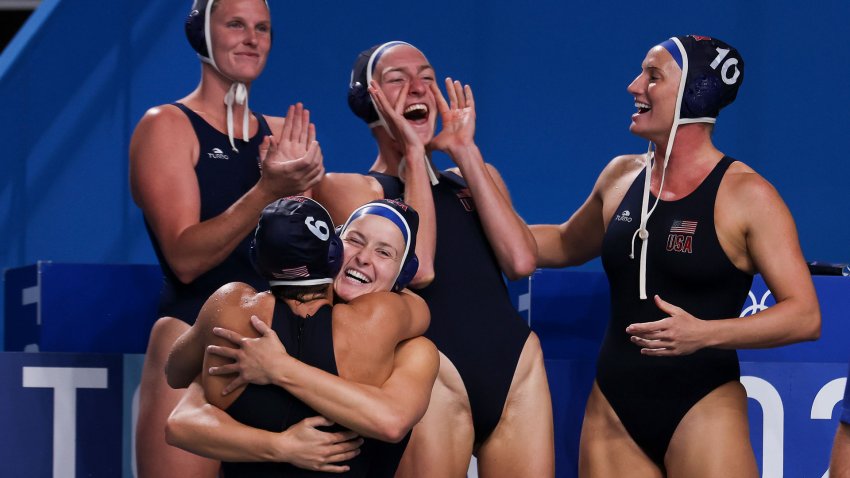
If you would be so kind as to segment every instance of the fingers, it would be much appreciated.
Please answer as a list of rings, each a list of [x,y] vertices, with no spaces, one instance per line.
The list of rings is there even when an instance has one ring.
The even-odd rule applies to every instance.
[[[276,139],[279,141],[285,138],[287,139],[290,138],[293,123],[292,119],[294,118],[295,114],[295,105],[290,105],[287,111],[287,115],[284,119],[284,122],[282,126],[280,136]]]
[[[674,350],[667,348],[641,348],[641,355],[660,357],[676,356],[680,354],[677,354]]]
[[[666,319],[656,321],[641,323],[635,323],[628,326],[625,331],[627,334],[634,335],[644,336],[661,332],[665,330],[667,324]]]
[[[253,326],[262,336],[266,336],[273,332],[273,331],[265,322],[255,315],[252,315],[250,320]]]
[[[394,111],[400,115],[403,113],[404,107],[410,87],[410,82],[405,82],[396,100],[396,104],[394,106]]]
[[[389,102],[383,92],[379,87],[377,83],[373,79],[370,83],[368,90],[369,90],[373,103],[376,107],[380,111],[382,115],[386,115],[387,111],[391,109]]]
[[[238,363],[233,363],[215,367],[211,367],[208,369],[208,373],[213,376],[228,375],[236,373],[240,371]]]
[[[310,144],[316,141],[316,129],[314,124],[310,122],[308,129],[307,143],[305,144]]]
[[[310,112],[304,107],[301,117],[301,129],[298,136],[298,142],[301,144],[308,144],[307,141],[309,135],[310,117]]]
[[[231,359],[236,360],[238,356],[238,349],[228,347],[224,347],[213,345],[209,345],[207,348],[207,352],[211,354]]]
[[[466,85],[464,86],[464,90],[466,101],[466,106],[469,108],[474,109],[474,99],[471,87],[470,85]]]
[[[456,109],[458,100],[456,91],[454,87],[454,83],[450,77],[445,78],[445,84],[448,96],[449,96],[449,105],[450,109]]]
[[[462,109],[466,108],[466,101],[464,89],[462,85],[459,81],[455,80],[452,85],[454,89],[455,95],[457,99],[457,108]]]
[[[444,97],[436,82],[432,82],[430,85],[431,90],[435,98],[437,104],[438,110],[442,115],[449,110],[449,106]]]
[[[220,337],[225,339],[237,345],[245,338],[241,335],[231,330],[219,327],[213,327],[213,334]]]
[[[654,298],[655,303],[658,308],[663,311],[669,315],[673,315],[681,310],[680,308],[663,300],[659,295],[655,295]]]
[[[331,426],[336,423],[332,421],[323,416],[312,416],[314,417],[309,417],[302,420],[302,423],[313,428],[321,426]]]
[[[240,375],[230,382],[222,391],[222,396],[226,395],[250,383]]]
[[[291,131],[289,136],[285,136],[282,140],[287,140],[297,142],[300,136],[302,131],[303,121],[303,106],[300,102],[296,103],[292,118],[287,117],[287,121],[291,121]]]

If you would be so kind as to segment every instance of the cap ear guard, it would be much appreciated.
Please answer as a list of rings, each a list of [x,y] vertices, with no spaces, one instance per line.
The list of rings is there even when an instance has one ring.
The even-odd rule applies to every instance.
[[[343,243],[338,234],[340,227],[336,227],[335,230],[331,232],[329,240],[328,255],[328,266],[331,277],[336,277],[341,269],[344,259],[344,248]]]
[[[375,46],[361,53],[356,60],[352,70],[348,93],[348,105],[352,112],[368,124],[378,121],[378,114],[373,104],[368,90],[366,69],[368,65],[370,57],[379,46]]]
[[[402,267],[400,272],[393,287],[393,291],[397,292],[405,288],[414,278],[419,268],[419,262],[415,252],[411,251],[409,256]]]
[[[191,10],[185,21],[184,30],[189,43],[196,52],[203,57],[209,57],[209,53],[206,40],[205,23],[207,5],[211,0],[195,0]]]

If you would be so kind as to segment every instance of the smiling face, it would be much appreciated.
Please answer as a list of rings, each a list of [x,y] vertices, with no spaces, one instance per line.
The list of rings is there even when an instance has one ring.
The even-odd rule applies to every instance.
[[[349,301],[361,295],[371,292],[391,290],[400,271],[405,250],[405,243],[401,231],[391,220],[372,214],[365,214],[349,223],[342,236],[344,247],[344,257],[342,267],[334,282],[335,293],[345,301]]]
[[[627,88],[628,92],[634,96],[637,112],[632,115],[632,122],[629,129],[633,134],[657,143],[664,143],[669,135],[674,120],[679,84],[681,79],[682,71],[668,51],[663,46],[656,46],[649,51],[642,64],[642,71]]]
[[[409,85],[407,97],[404,101],[403,115],[412,126],[425,145],[433,138],[437,112],[435,99],[429,85],[434,82],[435,73],[428,61],[420,51],[409,45],[396,45],[384,51],[374,68],[372,77],[379,85],[391,104],[395,105],[405,84]]]
[[[213,52],[215,63],[224,75],[236,81],[248,83],[257,78],[264,68],[271,45],[271,22],[268,8],[263,0],[219,0],[212,10],[210,22]]]

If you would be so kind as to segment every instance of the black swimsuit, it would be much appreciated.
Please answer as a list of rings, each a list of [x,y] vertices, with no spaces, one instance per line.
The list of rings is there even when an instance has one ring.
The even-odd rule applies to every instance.
[[[232,150],[227,135],[217,130],[196,113],[182,104],[174,103],[189,118],[199,142],[199,157],[195,167],[200,195],[200,222],[218,216],[238,200],[257,183],[260,177],[259,166],[259,147],[264,137],[272,133],[263,115],[254,113],[259,123],[258,131],[247,144],[241,145],[238,153]],[[247,235],[226,259],[188,284],[183,284],[169,266],[153,231],[145,219],[146,227],[164,276],[164,282],[161,292],[158,313],[160,317],[167,316],[174,317],[190,324],[194,323],[202,305],[219,287],[231,282],[241,282],[249,284],[257,290],[267,288],[267,282],[256,273],[250,262],[249,255],[251,234]]]
[[[361,453],[353,459],[342,463],[351,467],[347,473],[325,473],[305,470],[286,463],[221,463],[225,478],[241,477],[248,478],[281,478],[330,476],[337,477],[361,477],[392,478],[409,439],[409,435],[401,442],[394,444],[366,438],[360,449]],[[335,358],[332,330],[332,308],[328,305],[321,308],[311,317],[305,319],[294,314],[284,301],[276,300],[273,319],[271,326],[278,336],[289,354],[307,364],[338,376]],[[257,385],[249,384],[236,400],[225,411],[238,421],[252,427],[275,432],[280,432],[308,417],[321,415],[283,389],[274,385]],[[324,431],[338,431],[344,428],[334,426]]]
[[[511,304],[498,262],[481,225],[473,199],[464,180],[452,172],[441,172],[441,182],[432,188],[437,224],[436,256],[434,260],[435,279],[428,287],[414,291],[426,300],[431,312],[430,327],[425,334],[456,367],[463,381],[470,400],[476,443],[482,443],[490,435],[500,420],[506,399],[521,352],[531,330]],[[383,187],[385,198],[398,199],[403,197],[403,184],[397,177],[371,172]]]
[[[597,383],[630,435],[652,460],[662,467],[665,453],[676,427],[687,412],[702,398],[721,385],[740,378],[737,351],[707,348],[690,355],[675,357],[653,357],[641,355],[639,346],[631,343],[625,328],[632,323],[656,321],[667,316],[654,304],[653,294],[703,320],[738,317],[750,289],[752,276],[737,269],[722,250],[716,234],[714,220],[715,201],[720,182],[733,159],[724,157],[693,193],[676,201],[660,201],[647,226],[649,233],[646,283],[648,300],[640,300],[638,291],[640,240],[635,238],[635,259],[629,259],[632,237],[639,224],[645,171],[638,175],[609,224],[603,240],[602,259],[611,290],[611,318],[602,344],[597,367]]]

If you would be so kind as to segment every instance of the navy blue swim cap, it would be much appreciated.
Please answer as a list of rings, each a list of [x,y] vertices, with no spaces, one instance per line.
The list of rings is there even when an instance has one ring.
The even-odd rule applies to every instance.
[[[342,263],[342,244],[335,232],[331,217],[322,205],[310,198],[299,196],[294,196],[280,199],[266,206],[262,212],[251,246],[251,257],[254,267],[261,276],[268,280],[271,286],[284,285],[303,286],[332,283]]]
[[[688,35],[674,37],[660,44],[672,55],[683,72],[682,77],[683,84],[680,88],[680,96],[679,123],[707,122],[713,123],[722,108],[733,102],[744,77],[744,62],[739,52],[731,46],[720,40],[706,36]]]

